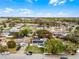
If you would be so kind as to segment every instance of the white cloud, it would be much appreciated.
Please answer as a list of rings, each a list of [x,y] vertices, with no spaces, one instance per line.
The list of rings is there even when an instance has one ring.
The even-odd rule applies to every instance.
[[[58,0],[50,0],[49,3],[50,4],[54,4],[52,5],[56,6],[58,2]]]
[[[63,0],[59,2],[59,5],[66,3],[66,0]]]
[[[17,9],[7,8],[3,8],[5,9],[0,9],[0,16],[27,16],[31,14],[32,12],[32,10],[28,9]]]
[[[34,0],[36,2],[39,0]]]
[[[31,15],[32,11],[33,10],[27,9],[21,9],[17,10],[19,16],[27,16]]]
[[[25,8],[18,9],[6,8],[2,8],[4,9],[0,9],[0,18],[1,16],[6,17],[12,17],[10,16],[15,17],[15,16],[18,17],[66,17],[75,16],[73,14],[61,11],[54,13],[55,12],[50,13],[52,12],[35,12],[29,9]]]
[[[61,17],[67,16],[68,15],[64,12],[59,12],[55,15]]]
[[[14,9],[13,8],[3,8],[3,9],[0,9],[0,18],[2,15],[3,17],[11,17],[11,16],[16,16],[16,17],[73,17],[73,16],[77,16],[77,15],[74,14],[73,12],[67,12],[67,11],[63,11],[63,10],[60,11],[59,12],[54,12],[53,10],[52,12],[49,11],[49,12],[43,12],[41,11],[41,12],[37,12],[26,8]],[[79,15],[78,16],[79,16]]]
[[[28,1],[30,3],[32,3],[32,0],[25,0]]]
[[[9,13],[14,11],[15,10],[10,8],[6,8],[2,11],[5,13]]]
[[[55,13],[54,11],[53,13],[49,12],[39,12],[31,16],[38,17],[74,17],[76,16],[71,13],[66,12],[62,11],[57,12]]]
[[[29,2],[29,3],[33,3],[33,1],[36,2],[39,0],[25,0]]]
[[[71,13],[60,11],[53,16],[55,17],[75,17],[77,15],[74,15]]]
[[[75,0],[70,0],[68,1],[73,2]]]
[[[48,12],[39,12],[34,16],[39,17],[52,17],[52,13]]]
[[[11,8],[3,8],[5,9],[0,9],[0,14],[7,14],[7,15],[15,10]]]
[[[67,3],[68,2],[73,2],[75,0],[49,0],[49,4],[53,5],[54,6],[55,6]]]

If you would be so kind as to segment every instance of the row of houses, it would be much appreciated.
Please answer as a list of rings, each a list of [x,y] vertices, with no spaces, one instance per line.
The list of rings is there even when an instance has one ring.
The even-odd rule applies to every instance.
[[[3,32],[2,32],[2,36],[5,36],[5,37],[13,37],[10,34],[14,32],[20,32],[21,31],[21,27],[23,27],[24,25],[35,28],[38,30],[38,29],[45,29],[51,32],[54,36],[56,36],[56,37],[63,37],[63,36],[66,36],[69,33],[65,32],[66,31],[66,28],[64,26],[60,26],[60,27],[54,27],[54,26],[51,26],[50,28],[44,27],[43,26],[40,26],[38,24],[23,24],[23,23],[19,23],[17,24],[15,26],[10,28],[10,29],[5,29],[5,30],[3,30]],[[43,47],[43,44],[44,44],[45,40],[48,40],[46,38],[43,38],[41,39],[41,38],[35,38],[32,40],[31,45],[38,45],[38,47]],[[24,42],[23,39],[21,39],[19,41],[22,41],[20,42],[22,45],[23,43],[28,43],[28,42]],[[18,40],[18,39],[17,39]]]

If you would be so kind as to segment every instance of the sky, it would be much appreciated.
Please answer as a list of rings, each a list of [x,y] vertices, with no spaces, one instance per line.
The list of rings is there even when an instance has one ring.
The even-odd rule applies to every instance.
[[[79,0],[0,0],[0,17],[79,17]]]

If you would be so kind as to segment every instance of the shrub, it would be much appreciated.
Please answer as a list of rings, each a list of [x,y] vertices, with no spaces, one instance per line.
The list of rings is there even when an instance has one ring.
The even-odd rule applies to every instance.
[[[7,42],[8,48],[15,48],[16,46],[16,45],[15,41],[9,41]]]

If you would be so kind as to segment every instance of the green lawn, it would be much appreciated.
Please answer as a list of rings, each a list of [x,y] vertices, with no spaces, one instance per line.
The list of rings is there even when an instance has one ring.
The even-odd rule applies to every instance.
[[[29,46],[27,47],[26,47],[25,51],[28,52],[26,51],[30,51],[34,53],[43,53],[43,48],[40,48],[36,46]]]

